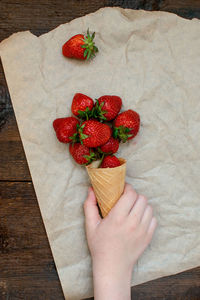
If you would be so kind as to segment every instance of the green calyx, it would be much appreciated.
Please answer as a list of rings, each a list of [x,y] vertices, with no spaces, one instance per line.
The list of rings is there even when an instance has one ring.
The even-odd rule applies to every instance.
[[[78,125],[78,131],[80,143],[83,144],[83,140],[89,137],[89,136],[83,133],[83,129],[85,126],[85,124],[81,125],[82,126]]]
[[[133,135],[128,133],[132,130],[131,129],[123,126],[118,126],[120,127],[114,127],[113,132],[113,137],[117,139],[118,139],[124,143],[128,140],[129,137],[133,137],[131,136]]]
[[[91,163],[96,160],[96,154],[92,151],[90,149],[90,155],[85,155],[83,156],[87,161],[88,162],[84,165],[87,165]]]
[[[91,110],[89,110],[88,106],[85,110],[85,111],[78,110],[79,117],[78,115],[79,118],[88,120],[92,117],[93,111]]]
[[[111,155],[114,153],[112,152],[103,152],[99,146],[97,149],[97,150],[100,155]]]
[[[102,164],[103,160],[105,156],[105,154],[103,153],[100,159],[99,167],[97,168],[100,168]]]
[[[77,132],[75,133],[70,137],[68,138],[70,139],[72,143],[76,143],[80,142],[79,134],[78,131],[80,126],[78,123],[76,127],[77,128]]]
[[[84,38],[84,40],[83,38],[84,43],[85,44],[80,47],[85,48],[84,55],[84,59],[85,57],[88,61],[91,57],[92,59],[95,55],[97,51],[98,53],[98,49],[95,45],[94,41],[93,41],[95,36],[95,32],[94,31],[92,35],[90,35],[89,30],[88,28],[87,33],[87,34]]]
[[[97,150],[100,156],[101,155],[105,153],[100,149],[100,147],[97,148],[97,149]]]
[[[101,122],[105,121],[108,119],[103,115],[107,113],[107,111],[102,110],[102,108],[104,104],[104,102],[103,101],[100,105],[99,102],[96,98],[96,103],[94,107],[93,107],[91,111],[88,106],[85,110],[86,111],[82,111],[78,110],[78,117],[84,120],[88,120],[93,118],[97,119]]]
[[[96,104],[93,109],[92,114],[93,117],[100,120],[101,121],[105,121],[107,120],[105,116],[103,115],[108,112],[103,110],[102,109],[102,108],[104,104],[104,103],[103,101],[100,105],[99,102],[96,98]]]

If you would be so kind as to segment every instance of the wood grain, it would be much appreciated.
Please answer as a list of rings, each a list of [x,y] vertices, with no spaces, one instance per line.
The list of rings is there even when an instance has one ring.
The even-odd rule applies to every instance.
[[[2,68],[0,64],[0,300],[33,300],[60,300],[64,299],[63,295],[41,217],[22,145]],[[190,19],[195,17],[200,19],[200,0],[95,0],[70,0],[66,1],[60,0],[0,0],[0,41],[15,32],[29,30],[38,36],[49,31],[59,25],[86,14],[105,6],[120,6],[125,8],[168,11]],[[177,275],[159,279],[132,288],[132,299],[143,300],[200,300],[200,267]]]
[[[13,112],[11,114],[7,114],[3,122],[7,122],[6,126],[2,126],[0,130],[0,181],[31,181],[31,178],[22,144],[18,130],[15,118]]]
[[[63,299],[63,296],[58,278],[55,266],[49,246],[42,220],[36,199],[33,187],[31,182],[0,182],[0,270],[0,299],[32,299]]]

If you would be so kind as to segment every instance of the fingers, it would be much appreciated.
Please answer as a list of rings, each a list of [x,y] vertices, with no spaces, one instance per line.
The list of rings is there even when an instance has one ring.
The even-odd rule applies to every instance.
[[[136,201],[138,196],[136,192],[132,187],[130,184],[125,184],[125,186],[124,191],[122,195],[118,201],[115,205],[112,210],[112,213],[115,214],[122,216],[122,217],[128,215],[133,206]]]
[[[86,221],[86,228],[89,230],[95,228],[100,221],[101,221],[101,217],[100,217],[98,209],[95,195],[92,188],[89,188],[88,193],[87,199],[85,200],[84,205],[84,210]]]
[[[150,242],[152,238],[154,233],[157,226],[157,221],[155,217],[154,216],[151,220],[151,222],[148,229],[147,234],[149,241]]]
[[[147,204],[147,198],[145,196],[141,195],[139,195],[131,211],[130,212],[129,216],[130,220],[134,222],[135,225],[138,225],[140,223],[145,211]]]
[[[142,218],[141,220],[141,224],[143,227],[144,231],[147,231],[149,227],[153,217],[153,210],[151,206],[149,205],[147,205]]]
[[[139,227],[140,232],[145,235],[145,239],[148,245],[151,242],[154,232],[157,226],[157,221],[155,217],[153,215],[153,210],[151,206],[147,204],[147,199],[144,195],[139,195],[137,200],[131,211],[129,215],[129,224],[131,224],[131,227],[135,229]]]

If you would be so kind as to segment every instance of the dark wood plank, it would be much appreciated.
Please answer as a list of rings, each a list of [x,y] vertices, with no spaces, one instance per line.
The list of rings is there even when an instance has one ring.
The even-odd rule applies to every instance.
[[[200,1],[198,0],[174,0],[168,0],[166,1],[158,1],[160,2],[159,9],[157,10],[161,10],[176,13],[176,14],[189,19],[195,18],[199,18],[200,20]]]
[[[17,127],[15,118],[13,112],[11,112],[3,119],[6,124],[4,127],[3,124],[1,129],[0,127],[0,181],[31,181],[31,178],[24,152],[22,144]]]
[[[57,274],[41,218],[32,184],[28,182],[2,182],[6,181],[30,181],[31,179],[17,127],[4,76],[2,67],[0,66],[0,179],[0,214],[0,300],[8,299],[15,300],[21,299],[48,300],[62,300],[63,297]],[[59,0],[55,1],[51,0],[0,0],[0,41],[7,37],[14,32],[25,30],[30,30],[37,35],[47,32],[60,24],[94,11],[105,6],[120,6],[125,8],[169,11],[190,19],[194,17],[200,18],[200,0],[194,0],[88,0],[73,0],[65,1]],[[180,274],[160,279],[137,286],[132,289],[132,298],[139,300],[161,299],[170,300],[200,300],[200,267]]]
[[[136,286],[132,288],[132,300],[190,300],[200,300],[200,267],[198,268],[192,269],[182,273],[175,275],[162,278],[152,281]]]
[[[31,178],[24,152],[18,129],[14,113],[5,79],[2,72],[0,75],[0,181],[7,181],[5,180],[12,181],[31,181]],[[2,71],[2,64],[0,67]]]
[[[1,0],[0,5],[1,18],[0,19],[0,40],[5,38],[12,33],[25,30],[31,30],[32,33],[39,35],[48,31],[65,22],[69,22],[73,19],[95,11],[100,8],[109,5],[109,1],[105,0],[70,0],[66,1],[60,0],[53,1],[43,0],[39,1],[35,0],[28,0],[30,1],[22,0]]]
[[[32,183],[27,182],[15,183],[1,183],[0,184],[0,299],[63,299],[63,296],[54,263],[40,213],[37,203]]]
[[[107,3],[111,6],[119,6],[125,8],[138,9],[151,10],[158,10],[176,13],[178,15],[187,18],[191,19],[195,17],[200,19],[200,1],[198,0],[145,0],[138,0],[134,1],[130,0],[123,1],[125,0],[111,0]]]
[[[31,30],[34,34],[39,35],[52,29],[64,22],[67,22],[73,19],[95,11],[101,7],[108,6],[120,6],[126,8],[153,10],[163,10],[173,12],[187,18],[200,17],[200,1],[198,0],[154,0],[80,0],[72,0],[64,1],[60,0],[54,1],[43,0],[41,1],[31,0],[27,1],[23,0],[1,0],[0,5],[1,16],[0,21],[0,40],[8,37],[11,33],[24,30]]]

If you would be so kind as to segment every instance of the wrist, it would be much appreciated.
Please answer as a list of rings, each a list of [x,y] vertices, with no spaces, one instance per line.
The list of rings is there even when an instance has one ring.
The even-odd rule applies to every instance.
[[[131,276],[133,267],[131,265],[127,265],[119,261],[118,262],[114,262],[110,260],[106,260],[102,261],[103,260],[92,260],[93,270],[94,274],[97,275],[106,275],[104,276],[116,275],[113,277],[117,278],[117,277],[121,278],[121,277],[125,276],[125,278],[130,278],[131,281]]]
[[[131,299],[131,294],[130,290],[131,286],[131,282],[132,266],[126,266],[120,262],[114,263],[110,261],[106,261],[102,262],[102,260],[96,261],[98,260],[93,260],[93,270],[94,292],[95,300],[101,300],[101,299],[105,300],[109,299],[110,300],[127,300]]]
[[[104,254],[103,256],[92,256],[93,273],[94,272],[98,274],[100,273],[107,274],[114,273],[117,275],[121,276],[125,275],[129,277],[127,278],[131,278],[132,271],[133,269],[133,265],[123,260],[122,260],[118,257],[119,258],[115,258],[112,256],[108,255],[108,256]]]

